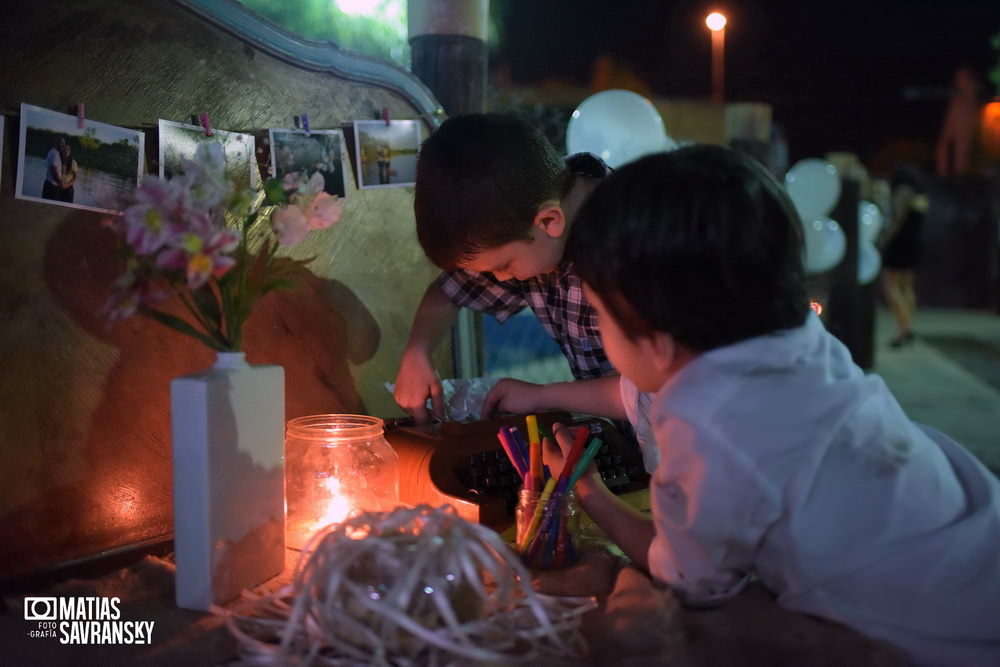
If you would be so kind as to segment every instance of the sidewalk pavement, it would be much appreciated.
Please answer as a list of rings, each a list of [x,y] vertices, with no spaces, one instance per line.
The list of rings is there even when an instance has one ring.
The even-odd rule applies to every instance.
[[[918,311],[914,327],[917,338],[914,342],[897,349],[889,348],[888,343],[895,333],[895,324],[887,312],[880,310],[877,317],[875,363],[873,371],[883,378],[909,417],[944,432],[973,452],[995,473],[1000,474],[1000,315],[984,311],[926,309]]]

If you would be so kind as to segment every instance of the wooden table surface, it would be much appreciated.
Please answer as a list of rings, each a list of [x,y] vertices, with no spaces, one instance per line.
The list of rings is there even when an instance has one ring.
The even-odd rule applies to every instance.
[[[903,664],[897,652],[844,627],[780,609],[762,585],[752,585],[722,608],[704,611],[684,609],[670,591],[660,587],[618,555],[614,555],[591,529],[587,529],[581,562],[564,570],[535,573],[534,588],[552,595],[595,596],[600,606],[584,617],[583,630],[591,650],[586,660],[562,660],[547,655],[536,664],[550,666],[587,664],[624,666],[657,664],[686,665],[830,665],[875,666]],[[4,596],[0,616],[0,664],[80,667],[84,665],[122,664],[173,667],[229,663],[236,657],[237,645],[219,616],[175,608],[173,601],[174,565],[168,558],[149,556],[92,578],[77,578]],[[24,596],[115,596],[121,598],[121,620],[155,622],[150,646],[85,646],[60,644],[58,638],[29,637],[27,632],[37,625],[24,619]],[[282,581],[290,581],[299,552],[288,550]],[[648,506],[648,493],[639,492],[627,499],[636,507]],[[279,582],[273,580],[264,587],[273,587]]]

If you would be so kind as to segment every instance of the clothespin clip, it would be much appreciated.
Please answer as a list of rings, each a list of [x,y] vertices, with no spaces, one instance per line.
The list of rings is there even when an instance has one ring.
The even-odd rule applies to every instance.
[[[309,119],[307,114],[302,114],[301,117],[302,128],[307,136],[310,136],[311,132],[310,128]]]
[[[77,125],[77,129],[83,129],[85,122],[85,106],[83,102],[79,102],[76,107]]]
[[[212,136],[212,131],[210,123],[209,116],[207,112],[201,112],[199,115],[199,119],[202,126],[205,132],[205,136]]]
[[[387,128],[390,124],[390,113],[388,107],[383,107],[381,114]]]

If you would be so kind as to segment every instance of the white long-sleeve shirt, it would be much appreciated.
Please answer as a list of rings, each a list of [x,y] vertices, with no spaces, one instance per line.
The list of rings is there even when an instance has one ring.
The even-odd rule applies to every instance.
[[[909,421],[879,376],[863,374],[847,352],[812,313],[804,326],[706,352],[681,370],[653,398],[652,423],[660,459],[651,483],[651,504],[657,532],[648,554],[651,572],[686,595],[694,603],[716,603],[737,592],[748,574],[756,573],[784,607],[837,621],[905,649],[916,663],[942,665],[1000,665],[1000,483],[980,462],[946,436]]]

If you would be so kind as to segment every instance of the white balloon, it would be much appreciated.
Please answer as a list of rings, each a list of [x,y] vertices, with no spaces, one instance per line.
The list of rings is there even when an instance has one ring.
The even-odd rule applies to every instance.
[[[612,167],[616,168],[644,155],[676,148],[676,144],[666,133],[660,114],[648,99],[631,91],[613,89],[599,92],[585,99],[572,114],[567,127],[566,144],[569,153],[588,152],[598,155]]]
[[[858,205],[859,238],[862,243],[867,243],[871,244],[875,242],[882,227],[883,219],[881,211],[877,205],[871,202],[862,200]]]
[[[860,285],[866,285],[874,281],[878,274],[881,268],[881,257],[877,248],[870,242],[862,242],[859,247],[857,278]]]
[[[819,217],[804,223],[803,227],[805,244],[804,253],[804,263],[806,272],[811,274],[822,273],[836,267],[842,260],[846,250],[846,238],[842,230],[837,222],[825,217]]]
[[[798,162],[789,169],[785,176],[786,189],[802,220],[809,220],[829,215],[839,199],[841,187],[840,180],[836,167],[828,161],[816,158],[808,158]]]

